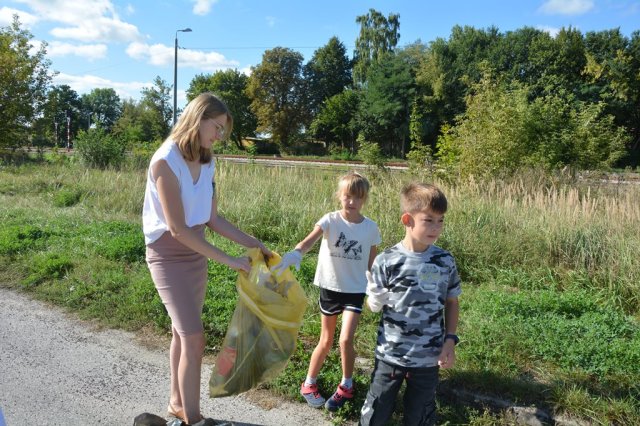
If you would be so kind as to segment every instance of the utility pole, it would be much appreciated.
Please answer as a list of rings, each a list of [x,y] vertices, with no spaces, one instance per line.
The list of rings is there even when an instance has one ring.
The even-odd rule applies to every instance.
[[[191,28],[184,28],[186,29],[176,30],[175,35],[174,60],[174,83],[173,87],[174,91],[173,96],[173,126],[175,126],[177,117],[177,75],[178,53],[178,35],[177,37],[178,32],[192,32]]]

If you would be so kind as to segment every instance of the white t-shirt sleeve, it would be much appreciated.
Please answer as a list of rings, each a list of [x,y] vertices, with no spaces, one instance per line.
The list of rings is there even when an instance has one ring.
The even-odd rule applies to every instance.
[[[321,218],[316,222],[316,226],[320,226],[320,227],[323,231],[325,234],[329,231],[329,227],[331,222],[331,213],[327,213]]]

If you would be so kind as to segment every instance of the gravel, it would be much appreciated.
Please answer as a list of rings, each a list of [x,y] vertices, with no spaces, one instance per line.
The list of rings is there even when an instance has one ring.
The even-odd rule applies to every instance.
[[[168,344],[159,349],[142,343],[139,335],[119,330],[102,329],[91,323],[81,321],[61,309],[29,298],[23,294],[0,287],[0,409],[7,426],[38,425],[131,425],[135,416],[145,411],[165,416],[169,391]],[[263,392],[251,392],[238,396],[213,399],[208,398],[208,382],[211,372],[211,364],[205,363],[202,376],[202,412],[210,417],[232,421],[237,425],[331,425],[330,419],[322,411],[313,409],[301,403],[282,401]]]

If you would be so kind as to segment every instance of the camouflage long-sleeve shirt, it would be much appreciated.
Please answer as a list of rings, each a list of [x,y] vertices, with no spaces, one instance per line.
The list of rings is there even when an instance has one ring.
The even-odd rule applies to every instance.
[[[432,244],[425,252],[417,253],[405,249],[401,242],[377,256],[372,268],[373,279],[379,285],[383,286],[390,292],[389,303],[384,306],[377,336],[376,357],[389,363],[405,367],[430,367],[436,365],[442,348],[445,329],[444,318],[444,308],[446,299],[456,297],[461,293],[460,280],[454,258],[450,253]]]

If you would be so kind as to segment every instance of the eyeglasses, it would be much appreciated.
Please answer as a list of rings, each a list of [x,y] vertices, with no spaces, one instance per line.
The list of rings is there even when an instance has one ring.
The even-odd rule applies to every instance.
[[[216,131],[219,138],[224,138],[226,131],[225,127],[214,121],[214,123],[216,127]]]

